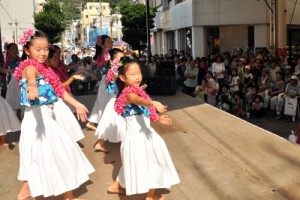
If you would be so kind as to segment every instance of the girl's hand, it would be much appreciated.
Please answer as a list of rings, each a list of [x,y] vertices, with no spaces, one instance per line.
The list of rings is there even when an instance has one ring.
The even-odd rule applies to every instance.
[[[82,75],[73,75],[72,78],[76,80],[83,80],[84,78],[84,76]]]
[[[172,125],[172,119],[168,117],[170,116],[167,115],[163,115],[159,116],[159,122],[160,122],[165,125]]]
[[[83,122],[86,122],[87,118],[88,109],[82,104],[80,103],[74,108],[76,108],[77,118],[79,120]]]
[[[164,105],[157,101],[152,101],[153,105],[159,113],[162,113],[167,111],[167,106]]]
[[[38,98],[39,96],[38,92],[38,88],[35,86],[28,86],[26,89],[27,93],[26,97],[28,98],[26,99],[33,100],[34,100]]]

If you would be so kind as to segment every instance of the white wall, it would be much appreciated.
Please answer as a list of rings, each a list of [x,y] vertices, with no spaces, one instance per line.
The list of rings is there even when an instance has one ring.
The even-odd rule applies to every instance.
[[[287,14],[286,12],[287,16],[286,23],[289,24],[290,24],[291,19],[293,10],[294,9],[295,1],[296,0],[286,0],[287,2]],[[291,24],[296,25],[294,24],[300,25],[300,1],[298,0],[298,3],[296,5],[293,18]]]
[[[1,5],[3,6],[0,6],[0,12],[2,40],[2,45],[6,42],[12,42],[13,31],[14,32],[16,32],[16,28],[19,35],[17,36],[21,36],[24,30],[28,28],[32,28],[34,23],[33,16],[34,7],[33,0],[0,0]],[[15,24],[10,25],[7,23],[14,23],[14,20],[17,20],[18,24],[17,28],[16,27]],[[4,6],[5,10],[3,8]],[[7,13],[5,11],[6,9]]]

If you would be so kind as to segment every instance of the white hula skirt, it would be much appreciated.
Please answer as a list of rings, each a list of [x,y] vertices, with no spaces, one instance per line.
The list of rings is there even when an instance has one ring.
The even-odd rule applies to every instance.
[[[97,129],[95,135],[98,135],[98,138],[101,139],[107,140],[111,142],[116,143],[121,142],[123,138],[126,131],[126,122],[125,118],[120,115],[117,114],[114,109],[114,105],[117,97],[113,97],[107,104],[104,110],[101,118],[99,123],[98,124]]]
[[[7,87],[6,98],[7,102],[11,105],[12,108],[16,110],[17,109],[21,109],[20,100],[20,87],[19,87],[17,82],[15,78],[14,79],[13,75]]]
[[[15,112],[6,100],[0,96],[0,136],[3,135],[4,135],[9,132],[13,132],[18,131],[21,129],[21,124],[18,118],[17,117]]]
[[[29,186],[32,197],[41,196],[47,197],[52,195],[56,196],[79,187],[83,183],[89,180],[89,174],[95,171],[94,169],[77,144],[69,136],[58,123],[54,120],[53,111],[53,104],[47,105],[32,107],[26,107],[23,120],[21,126],[21,135],[19,144],[20,160],[20,165],[18,177],[19,181],[28,181]]]
[[[141,116],[136,115],[134,116],[126,117],[127,126],[127,130],[121,145],[121,152],[122,166],[119,173],[118,178],[120,185],[126,189],[126,195],[146,193],[151,189],[166,188],[170,188],[171,186],[180,182],[179,178],[165,143],[164,141],[150,125],[150,119],[143,115]]]
[[[84,134],[79,123],[74,115],[70,109],[62,99],[59,99],[58,101],[53,104],[53,109],[55,121],[57,121],[58,124],[63,127],[66,132],[72,139],[72,140],[76,142],[84,138]]]
[[[99,123],[100,119],[105,108],[109,100],[115,96],[115,95],[106,92],[106,85],[107,87],[106,80],[106,75],[103,75],[98,89],[97,97],[92,110],[89,116],[88,121],[94,123]]]

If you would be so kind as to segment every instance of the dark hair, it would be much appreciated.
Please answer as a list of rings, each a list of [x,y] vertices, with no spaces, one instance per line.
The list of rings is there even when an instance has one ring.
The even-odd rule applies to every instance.
[[[8,50],[13,46],[17,46],[17,47],[19,46],[15,43],[9,43],[8,45],[7,43],[6,50]]]
[[[32,40],[39,38],[44,38],[48,40],[48,38],[46,34],[39,30],[35,30],[35,32],[34,33],[26,43],[23,48],[23,52],[21,58],[22,61],[27,59],[28,57],[26,53],[25,52],[26,47],[28,50],[31,45]]]
[[[49,48],[49,50],[48,59],[52,59],[55,53],[55,48],[53,47],[54,48]]]
[[[112,48],[114,49],[109,50],[110,59],[113,60],[114,60],[116,54],[121,53],[123,53],[123,51],[117,48]]]
[[[257,94],[258,95],[255,95],[254,99],[258,98],[260,101],[261,103],[263,100],[263,99],[261,95]]]
[[[95,46],[96,51],[94,57],[93,58],[95,61],[98,57],[99,56],[102,54],[102,47],[97,45],[97,42]],[[101,37],[101,43],[103,46],[107,38],[109,38],[109,36],[107,35],[102,35],[97,37]]]
[[[119,75],[116,80],[116,82],[118,89],[119,92],[117,96],[119,96],[124,88],[125,86],[124,82],[118,77],[121,75],[125,75],[125,74],[127,70],[130,65],[135,63],[136,64],[139,66],[137,62],[127,57],[123,57],[122,59],[121,57],[122,66],[121,64],[118,70],[118,75]]]

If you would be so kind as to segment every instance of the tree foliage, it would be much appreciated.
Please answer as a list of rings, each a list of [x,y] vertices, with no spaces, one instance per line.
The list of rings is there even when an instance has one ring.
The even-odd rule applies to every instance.
[[[132,48],[132,49],[140,51],[145,49],[146,48],[147,38],[146,15],[146,7],[145,5],[140,3],[134,4],[128,2],[124,2],[121,6],[120,10],[122,15],[121,22],[122,20],[123,30],[123,40],[129,44]],[[149,24],[150,28],[154,28],[154,22],[153,18],[155,17],[155,13],[153,9],[151,7],[149,14],[150,15]]]
[[[43,10],[39,13],[35,15],[34,14],[34,19],[35,23],[34,24],[35,28],[42,31],[48,36],[49,40],[50,43],[54,43],[60,41],[62,33],[65,31],[66,25],[63,23],[64,19],[64,15],[61,11],[61,10],[60,6],[56,0],[50,0],[50,1],[44,4],[43,6]]]

